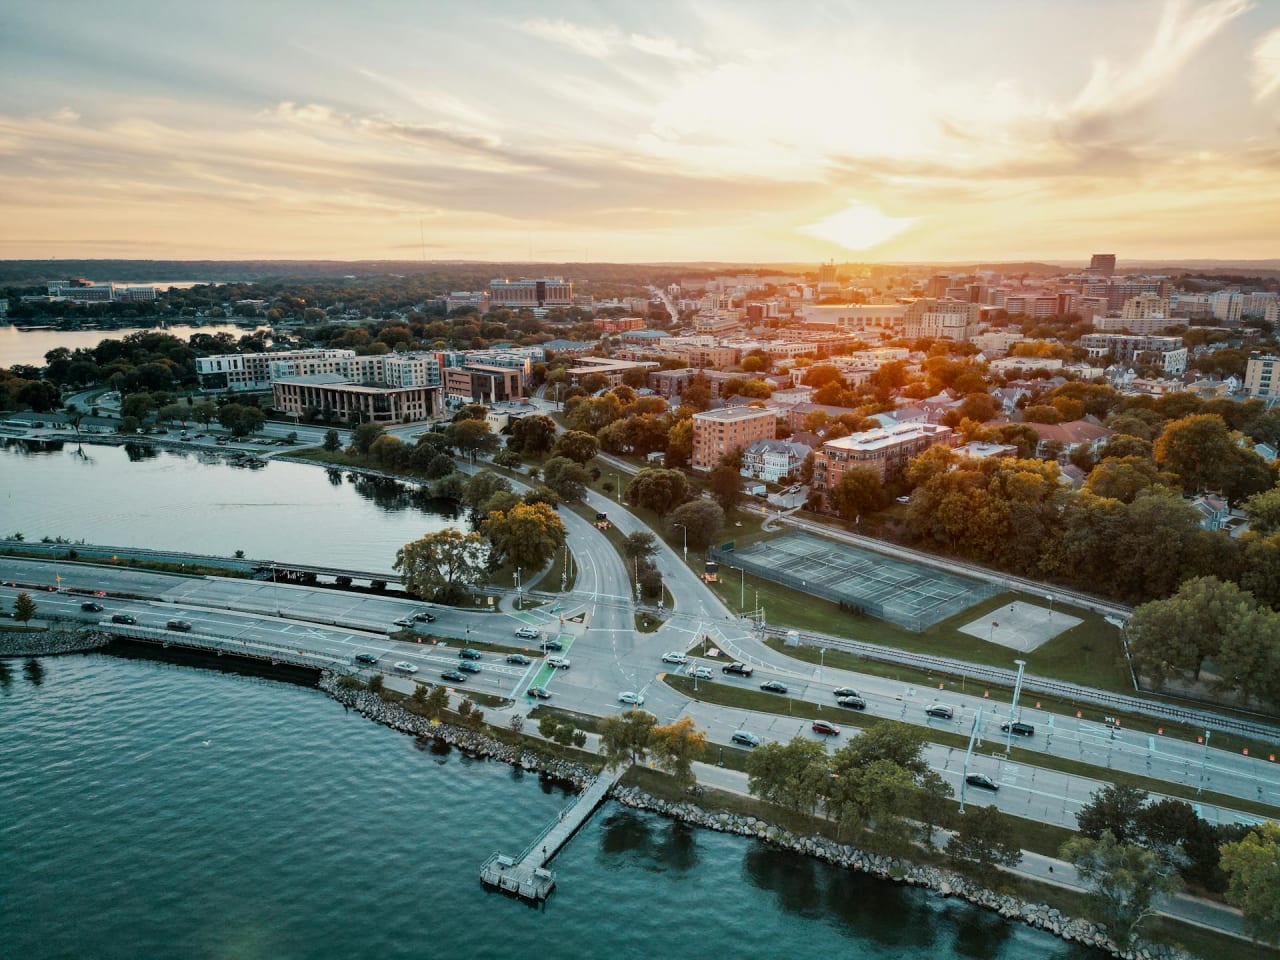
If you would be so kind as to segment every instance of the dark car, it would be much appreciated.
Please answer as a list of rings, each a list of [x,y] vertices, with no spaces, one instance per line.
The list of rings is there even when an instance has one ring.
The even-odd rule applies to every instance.
[[[481,671],[481,667],[473,662],[464,660],[459,662],[457,665],[457,670],[469,673],[477,673]]]
[[[510,664],[521,665],[527,665],[532,662],[530,658],[522,654],[516,653],[507,655],[506,662]]]
[[[765,682],[760,685],[760,690],[782,694],[787,693],[787,687],[779,681],[775,680],[771,680]]]
[[[551,694],[545,687],[535,686],[531,686],[527,691],[525,695],[539,699],[551,699]]]
[[[847,697],[859,697],[860,695],[856,689],[849,687],[839,687],[834,690],[833,694],[836,698]]]
[[[104,608],[102,605],[91,601],[86,601],[81,604],[81,609],[85,611],[94,612],[102,612]]]
[[[754,671],[754,668],[746,664],[735,662],[722,667],[722,673],[739,675],[745,677],[751,677]]]
[[[738,730],[733,733],[731,737],[732,742],[749,747],[759,746],[760,740],[756,735],[744,730]]]
[[[414,619],[420,622],[424,622],[428,623],[436,621],[435,615],[426,611],[415,614]]]
[[[1012,731],[1015,735],[1028,737],[1034,735],[1035,730],[1034,725],[1019,721],[1012,724]],[[1000,728],[1002,732],[1009,732],[1010,728],[1010,722],[1004,722]]]
[[[122,624],[137,624],[136,618],[133,615],[125,613],[119,613],[112,615],[111,620],[113,623]]]
[[[866,702],[860,696],[844,696],[837,699],[837,704],[841,707],[857,710],[866,710]]]
[[[441,675],[442,679],[455,683],[464,683],[468,680],[467,675],[456,670],[445,671]]]
[[[999,785],[993,781],[990,777],[984,774],[976,773],[978,774],[970,774],[965,777],[966,783],[972,786],[978,787],[994,791],[998,791]]]
[[[187,621],[179,619],[172,619],[167,622],[167,629],[182,632],[189,632],[192,628],[192,624]]]
[[[542,650],[547,651],[563,651],[563,645],[558,639],[550,639],[543,642],[539,645]]]
[[[354,658],[356,662],[367,664],[375,664],[379,662],[379,657],[377,654],[366,652],[356,653]]]
[[[472,648],[462,648],[459,652],[459,657],[466,660],[479,660],[483,658],[483,655],[478,651]]]
[[[954,708],[948,705],[942,704],[930,704],[926,709],[926,714],[931,717],[949,720],[954,719]]]

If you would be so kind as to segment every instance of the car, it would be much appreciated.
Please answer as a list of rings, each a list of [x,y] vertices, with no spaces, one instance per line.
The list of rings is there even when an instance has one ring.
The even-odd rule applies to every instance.
[[[866,702],[860,696],[846,696],[837,699],[837,705],[845,708],[857,710],[866,710]]]
[[[525,626],[516,629],[514,632],[515,637],[523,639],[537,639],[540,633],[534,628],[529,626]]]
[[[725,665],[721,669],[723,674],[733,674],[745,677],[751,677],[754,671],[753,667],[743,663],[737,662]]]
[[[972,786],[979,787],[993,791],[998,791],[999,785],[988,776],[980,773],[966,775],[965,779],[966,783]]]
[[[759,737],[745,730],[737,730],[731,736],[731,742],[750,747],[758,746],[761,742]]]
[[[112,614],[111,620],[113,623],[122,624],[136,624],[137,622],[136,617],[130,614],[124,613]]]
[[[170,619],[166,625],[169,630],[184,632],[188,632],[193,628],[190,622],[180,619]]]
[[[479,673],[482,669],[479,665],[470,661],[460,660],[457,665],[458,670],[468,673]]]
[[[415,622],[415,620],[411,617],[403,617],[394,621],[394,625],[404,628],[412,628]]]
[[[540,649],[544,651],[562,651],[564,648],[562,643],[556,639],[549,639],[539,644]]]
[[[935,703],[928,706],[925,711],[927,715],[931,717],[949,720],[954,719],[954,708],[948,705]]]
[[[435,621],[436,619],[435,615],[429,612],[423,611],[414,615],[414,619],[419,622],[423,622],[430,623]]]
[[[787,687],[779,681],[775,680],[766,681],[760,685],[760,689],[767,692],[772,692],[782,694],[787,693]]]
[[[898,496],[895,501],[900,504],[907,504],[911,502],[911,497],[906,495],[902,496]]]
[[[551,667],[557,669],[569,669],[571,664],[570,660],[566,657],[555,656],[546,658],[546,664]]]
[[[709,680],[713,679],[713,673],[709,668],[702,666],[690,666],[686,672],[686,675],[692,678],[703,680]]]
[[[1034,735],[1035,730],[1034,725],[1020,721],[1012,722],[1012,733],[1019,736],[1024,736],[1028,737]],[[1010,732],[1010,722],[1004,722],[1000,728],[1002,732]]]
[[[839,726],[831,722],[823,720],[814,720],[811,725],[813,731],[820,734],[830,736],[837,736],[842,732]]]
[[[393,668],[398,672],[410,674],[416,673],[419,670],[417,666],[407,661],[398,661],[393,664]]]
[[[839,687],[834,690],[833,694],[836,698],[847,697],[859,697],[860,695],[856,689],[849,687]]]
[[[85,611],[94,612],[102,612],[104,608],[102,605],[91,601],[87,601],[81,603],[81,609]]]
[[[637,706],[643,705],[645,701],[642,695],[633,691],[625,691],[620,693],[618,697],[619,701],[625,703]]]
[[[467,675],[456,670],[451,670],[441,673],[441,679],[455,683],[464,683],[468,680]]]
[[[662,658],[662,662],[670,664],[681,665],[686,664],[689,659],[686,654],[676,651],[672,651],[663,654]]]
[[[523,665],[527,665],[532,662],[530,658],[522,654],[514,653],[508,655],[505,659],[507,664]]]
[[[483,655],[478,651],[472,648],[462,648],[459,652],[459,657],[466,660],[478,660],[483,659]]]
[[[214,442],[218,445],[227,445],[229,442],[228,438],[224,437],[220,437]]]
[[[354,660],[359,663],[368,664],[372,665],[379,662],[379,657],[377,654],[369,652],[360,652],[355,655]]]
[[[525,695],[539,699],[551,699],[551,694],[545,687],[537,686],[530,686]]]

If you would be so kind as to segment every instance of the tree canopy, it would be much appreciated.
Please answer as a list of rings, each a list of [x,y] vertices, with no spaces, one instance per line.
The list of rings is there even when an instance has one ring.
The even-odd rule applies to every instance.
[[[464,534],[456,528],[448,528],[406,545],[398,551],[394,566],[409,592],[417,596],[443,603],[460,603],[468,597],[468,588],[484,581],[490,549],[484,538],[478,533]]]

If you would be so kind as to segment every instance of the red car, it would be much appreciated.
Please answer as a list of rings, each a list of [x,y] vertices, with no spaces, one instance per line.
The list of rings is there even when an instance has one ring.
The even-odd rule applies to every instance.
[[[817,733],[830,736],[838,736],[841,732],[841,728],[836,724],[823,720],[815,720],[812,724],[812,730]]]

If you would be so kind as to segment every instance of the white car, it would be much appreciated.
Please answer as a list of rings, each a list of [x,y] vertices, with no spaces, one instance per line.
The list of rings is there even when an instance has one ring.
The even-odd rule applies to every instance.
[[[645,701],[643,696],[637,692],[629,691],[620,692],[618,699],[621,702],[637,706],[643,705]]]
[[[661,659],[665,663],[680,665],[686,664],[689,658],[683,653],[672,651],[663,654]]]
[[[533,627],[526,626],[516,629],[514,632],[515,637],[523,639],[537,639],[540,633]]]
[[[411,663],[406,661],[401,661],[394,663],[393,667],[397,672],[412,674],[418,672],[418,667]]]
[[[713,680],[713,674],[709,668],[702,666],[691,666],[686,672],[686,676],[702,680]]]
[[[552,668],[561,669],[566,669],[570,668],[570,660],[566,657],[555,656],[546,658],[546,664]]]

